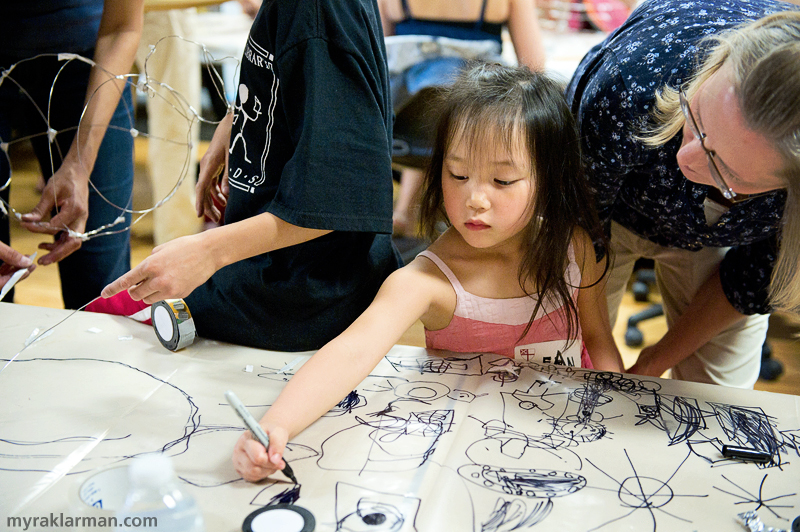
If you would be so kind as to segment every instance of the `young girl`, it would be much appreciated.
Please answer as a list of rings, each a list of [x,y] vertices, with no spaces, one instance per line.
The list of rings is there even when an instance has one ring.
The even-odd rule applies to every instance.
[[[425,179],[421,223],[430,236],[441,219],[450,226],[431,246],[408,265],[387,277],[372,304],[348,329],[317,352],[292,379],[260,422],[270,437],[269,453],[246,432],[238,441],[233,454],[234,467],[247,480],[256,481],[283,467],[281,455],[287,442],[325,413],[363,380],[412,324],[420,319],[425,326],[427,347],[463,352],[492,352],[523,360],[564,363],[622,372],[621,358],[612,337],[601,284],[603,266],[596,263],[591,236],[600,232],[584,181],[575,124],[557,83],[527,69],[480,63],[466,70],[444,94],[432,162]]]

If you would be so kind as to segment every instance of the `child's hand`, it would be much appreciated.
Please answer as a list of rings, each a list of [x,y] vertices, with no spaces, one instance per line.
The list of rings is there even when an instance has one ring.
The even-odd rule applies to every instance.
[[[232,460],[236,471],[246,480],[250,482],[256,482],[265,478],[278,470],[282,470],[285,466],[282,456],[288,439],[288,434],[284,429],[277,427],[270,428],[264,428],[268,435],[270,443],[268,452],[261,443],[254,439],[250,431],[244,432],[235,445]]]

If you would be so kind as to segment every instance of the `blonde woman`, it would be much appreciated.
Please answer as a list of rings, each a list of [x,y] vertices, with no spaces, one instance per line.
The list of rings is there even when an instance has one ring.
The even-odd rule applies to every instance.
[[[800,307],[798,204],[800,177],[800,14],[792,4],[770,0],[693,0],[689,8],[679,0],[653,0],[643,3],[617,32],[584,58],[567,91],[579,123],[588,173],[595,190],[600,215],[610,229],[614,266],[607,286],[612,323],[636,258],[654,258],[669,330],[659,342],[643,350],[629,372],[657,376],[670,369],[674,378],[749,388],[757,381],[769,314],[774,308],[797,312]]]

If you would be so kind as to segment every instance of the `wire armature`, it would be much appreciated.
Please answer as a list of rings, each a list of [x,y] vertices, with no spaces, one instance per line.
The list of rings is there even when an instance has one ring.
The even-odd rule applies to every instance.
[[[47,127],[42,131],[29,135],[6,139],[0,137],[0,151],[7,160],[9,171],[7,176],[0,176],[0,192],[8,188],[12,183],[14,172],[9,155],[9,148],[12,144],[25,142],[37,137],[47,136],[51,176],[55,180],[58,161],[64,160],[64,154],[55,139],[57,134],[87,127],[103,127],[95,124],[83,124],[87,109],[100,90],[110,83],[121,95],[123,90],[133,90],[150,98],[160,98],[167,104],[175,119],[185,124],[185,138],[169,138],[157,137],[138,130],[134,127],[134,109],[128,107],[127,102],[123,99],[129,119],[130,129],[109,124],[105,134],[115,130],[136,138],[140,136],[152,141],[167,143],[185,152],[184,162],[174,185],[168,194],[146,209],[134,210],[126,205],[132,205],[132,197],[125,206],[117,205],[104,196],[90,179],[89,184],[99,197],[119,212],[117,217],[92,230],[82,233],[76,232],[66,226],[58,227],[50,226],[48,222],[39,222],[40,226],[65,232],[70,236],[86,241],[99,236],[114,234],[127,231],[145,216],[169,201],[182,184],[193,161],[191,157],[193,145],[192,130],[201,123],[215,124],[219,122],[203,118],[199,109],[195,109],[184,96],[165,83],[160,82],[148,75],[148,63],[157,51],[161,43],[168,39],[179,39],[196,46],[201,57],[200,63],[206,68],[213,85],[214,97],[220,98],[230,110],[231,104],[226,101],[224,81],[213,65],[231,61],[239,66],[239,59],[231,56],[215,58],[203,44],[175,35],[163,37],[150,46],[150,50],[145,58],[143,72],[139,74],[114,75],[96,64],[93,60],[73,53],[42,54],[19,61],[0,73],[0,84],[9,83],[16,86],[16,90],[34,106]],[[50,110],[59,77],[68,64],[74,61],[83,62],[105,73],[108,77],[87,99],[78,124],[57,130],[50,127]],[[15,80],[13,70],[23,63],[39,61],[47,57],[54,57],[63,62],[52,82],[48,96],[47,109],[41,109],[35,102],[28,89]],[[20,221],[22,216],[11,204],[0,198],[0,215]],[[135,216],[129,226],[118,227],[126,223],[127,212]],[[116,82],[125,81],[124,87],[117,87]],[[80,136],[76,134],[74,142],[80,142]],[[53,199],[57,209],[58,201]]]

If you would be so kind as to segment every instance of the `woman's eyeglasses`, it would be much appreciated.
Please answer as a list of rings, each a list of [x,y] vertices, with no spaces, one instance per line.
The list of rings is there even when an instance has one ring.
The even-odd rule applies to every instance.
[[[736,193],[728,186],[721,173],[715,161],[717,154],[713,151],[706,148],[704,141],[707,135],[701,132],[690,107],[685,91],[681,88],[679,94],[680,106],[690,130],[696,139],[700,141],[702,147],[708,158],[708,167],[712,177],[722,194],[726,199],[731,200],[736,197]]]

